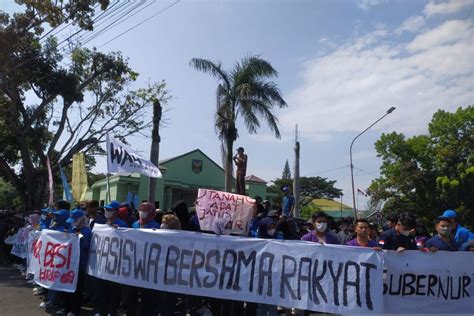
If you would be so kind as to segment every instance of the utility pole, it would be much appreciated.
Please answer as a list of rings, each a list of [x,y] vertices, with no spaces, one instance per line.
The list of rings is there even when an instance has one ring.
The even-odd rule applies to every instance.
[[[159,168],[159,144],[161,139],[159,132],[159,127],[162,116],[162,107],[160,101],[156,100],[153,104],[153,120],[152,135],[152,139],[150,155],[150,160],[153,164]],[[148,201],[153,204],[155,204],[156,184],[156,178],[149,177],[149,184]],[[139,207],[135,206],[137,208]]]
[[[299,217],[300,209],[300,172],[299,168],[300,152],[300,144],[298,140],[298,126],[296,123],[295,130],[295,145],[294,149],[295,153],[294,174],[293,188],[293,192],[295,200],[295,217]]]

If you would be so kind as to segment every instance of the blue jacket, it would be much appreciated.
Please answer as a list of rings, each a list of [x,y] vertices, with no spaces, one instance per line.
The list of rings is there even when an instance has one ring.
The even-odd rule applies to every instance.
[[[459,224],[458,223],[456,229],[454,233],[455,234],[454,237],[455,242],[459,245],[463,245],[466,242],[472,239],[474,239],[474,234],[469,231],[468,229],[463,227]]]
[[[139,221],[137,221],[132,224],[132,228],[137,229],[141,228],[154,229],[158,229],[160,228],[160,224],[154,220],[152,220],[144,225],[144,227],[141,227]]]
[[[116,225],[116,226],[125,228],[129,228],[129,227],[125,222],[118,218],[116,218],[112,223],[112,225]]]
[[[425,246],[427,248],[435,247],[439,250],[450,251],[457,251],[459,250],[459,246],[455,241],[451,240],[448,242],[443,240],[439,235],[435,235],[435,236],[431,238],[426,241]]]
[[[86,271],[87,267],[88,260],[89,254],[89,250],[92,236],[92,232],[90,228],[91,227],[86,226],[80,229],[80,234],[82,234],[82,237],[80,239],[80,252],[79,271],[84,272]],[[70,231],[72,233],[76,233],[77,231],[71,228]]]
[[[50,218],[48,218],[44,220],[42,219],[41,218],[39,225],[40,225],[40,229],[42,230],[44,229],[48,229],[50,227],[52,219]]]

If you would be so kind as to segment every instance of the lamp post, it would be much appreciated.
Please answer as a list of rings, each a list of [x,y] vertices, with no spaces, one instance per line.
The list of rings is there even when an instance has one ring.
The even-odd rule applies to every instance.
[[[383,116],[378,119],[364,130],[355,137],[352,141],[350,147],[350,165],[351,173],[352,189],[353,203],[354,215],[354,219],[357,219],[356,198],[355,200],[354,178],[353,172],[352,153],[352,148],[355,141],[359,137],[373,126],[395,110],[395,107],[390,107],[387,111]]]

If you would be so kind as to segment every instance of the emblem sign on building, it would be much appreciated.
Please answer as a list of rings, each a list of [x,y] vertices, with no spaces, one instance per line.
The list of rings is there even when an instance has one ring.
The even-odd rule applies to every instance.
[[[198,174],[202,171],[203,165],[203,161],[199,159],[192,159],[192,169],[194,173]]]

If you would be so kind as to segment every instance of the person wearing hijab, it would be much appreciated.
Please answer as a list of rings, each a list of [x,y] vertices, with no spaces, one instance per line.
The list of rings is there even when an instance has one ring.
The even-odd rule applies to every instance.
[[[160,228],[160,224],[155,221],[156,211],[156,210],[153,204],[148,202],[145,202],[140,205],[139,210],[139,220],[135,222],[132,224],[132,228],[138,229],[141,228],[154,229],[158,229]]]
[[[156,315],[155,310],[157,306],[156,302],[158,297],[162,292],[149,289],[126,285],[123,285],[123,300],[125,304],[127,315],[134,315],[138,314],[143,315]],[[160,225],[155,221],[156,211],[155,206],[149,202],[143,202],[139,207],[139,219],[132,224],[132,229],[159,229]],[[138,307],[138,299],[139,295],[142,308],[141,312]]]
[[[162,216],[160,228],[163,229],[177,230],[181,230],[181,223],[178,217],[172,214],[166,214]]]

